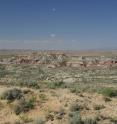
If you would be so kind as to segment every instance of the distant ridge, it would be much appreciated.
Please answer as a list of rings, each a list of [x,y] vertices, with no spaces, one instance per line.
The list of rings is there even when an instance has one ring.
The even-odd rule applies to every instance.
[[[111,56],[112,55],[117,56],[117,49],[96,49],[82,50],[38,50],[24,49],[0,49],[0,54],[6,54],[4,55],[15,54],[27,54],[35,52],[41,52],[52,53],[56,53],[54,54],[59,53],[63,53],[70,56],[70,55],[75,56]]]

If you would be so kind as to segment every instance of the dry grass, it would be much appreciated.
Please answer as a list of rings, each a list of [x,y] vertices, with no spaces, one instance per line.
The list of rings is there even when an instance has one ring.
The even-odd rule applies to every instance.
[[[53,115],[53,118],[55,119],[51,120],[51,119],[45,122],[48,124],[51,122],[53,122],[53,124],[60,124],[58,123],[64,124],[68,124],[68,120],[69,116],[68,117],[70,110],[70,106],[75,103],[76,103],[83,108],[80,111],[80,112],[82,119],[91,118],[99,118],[99,124],[107,122],[110,123],[110,120],[117,118],[117,109],[116,105],[117,103],[117,99],[115,98],[111,98],[111,101],[105,102],[104,96],[100,94],[96,93],[93,94],[89,93],[82,93],[75,95],[77,94],[72,93],[68,90],[66,89],[50,90],[46,90],[42,92],[41,91],[41,95],[43,93],[46,97],[48,99],[44,99],[44,102],[43,99],[38,95],[40,94],[39,90],[36,90],[30,89],[34,94],[37,99],[35,108],[26,113],[19,115],[15,115],[15,114],[12,110],[12,104],[6,104],[8,103],[4,100],[1,100],[0,103],[0,110],[1,108],[0,115],[0,120],[1,124],[6,122],[10,122],[13,123],[18,120],[21,120],[21,115],[24,116],[28,116],[26,117],[33,119],[31,120],[36,120],[39,118],[44,118],[44,119],[48,116]],[[62,117],[62,119],[57,119],[57,113],[61,112],[60,111],[60,110],[64,110],[65,114]],[[0,89],[1,93],[0,94],[5,90],[10,89],[6,87],[1,86]]]

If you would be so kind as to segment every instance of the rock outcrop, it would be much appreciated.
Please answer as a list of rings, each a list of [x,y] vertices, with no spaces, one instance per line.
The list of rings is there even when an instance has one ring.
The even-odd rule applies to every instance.
[[[115,57],[112,58],[110,57],[99,56],[95,57],[78,56],[69,56],[65,54],[61,53],[41,53],[35,54],[31,53],[33,54],[18,55],[14,57],[8,58],[0,59],[0,64],[33,64],[40,65],[44,66],[43,65],[48,67],[48,68],[65,67],[81,68],[81,67],[85,68],[98,67],[102,67],[100,68],[105,67],[110,68],[114,66],[114,67],[117,66],[117,58]]]

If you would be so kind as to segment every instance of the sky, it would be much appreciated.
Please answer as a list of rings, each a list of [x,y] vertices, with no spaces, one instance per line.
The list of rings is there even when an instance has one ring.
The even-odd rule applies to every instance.
[[[117,49],[117,0],[0,0],[0,49],[27,49],[50,50],[79,50],[100,49]]]

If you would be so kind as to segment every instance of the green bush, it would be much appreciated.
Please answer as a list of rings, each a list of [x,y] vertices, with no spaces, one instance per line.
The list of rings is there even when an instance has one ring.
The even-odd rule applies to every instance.
[[[35,121],[34,124],[45,124],[45,121],[43,119],[39,119]]]
[[[71,113],[70,117],[69,124],[84,124],[78,111]]]
[[[32,80],[31,82],[30,80],[27,84],[28,87],[38,88],[37,89],[39,88],[38,81]]]
[[[45,94],[41,93],[40,95],[39,93],[40,102],[44,102],[48,100],[47,96]]]
[[[71,105],[70,110],[70,111],[74,112],[79,111],[84,108],[81,107],[81,106],[76,103],[75,103]]]
[[[19,89],[13,88],[15,89],[11,89],[6,91],[2,94],[1,98],[9,101],[10,102],[14,101],[16,99],[21,99],[23,96],[23,94],[21,90]]]
[[[70,124],[84,124],[81,118],[80,113],[81,107],[76,103],[75,103],[71,105],[70,110],[70,114],[69,112],[70,121],[69,119]]]
[[[97,120],[93,119],[95,120],[91,119],[88,119],[84,120],[83,124],[97,124]]]
[[[8,72],[5,67],[5,65],[0,64],[0,78],[4,78],[8,73]]]
[[[64,87],[64,82],[60,81],[56,81],[58,82],[49,82],[47,85],[47,87],[51,89],[62,88]]]
[[[81,117],[79,112],[78,111],[70,113],[69,117],[70,116],[69,124],[97,124],[97,120],[95,118],[94,120],[89,118],[90,119],[83,120]]]
[[[34,98],[27,100],[23,98],[23,99],[20,100],[18,104],[14,107],[14,111],[16,115],[18,115],[23,112],[27,112],[32,109],[34,108],[35,104],[35,99]]]
[[[113,97],[117,96],[117,89],[111,88],[105,88],[101,90],[101,94],[103,94],[105,96],[109,97]]]
[[[90,119],[83,120],[80,115],[80,111],[84,108],[76,103],[73,104],[72,104],[70,108],[69,119],[69,124],[97,124],[97,120],[95,118],[94,120]]]
[[[33,122],[33,119],[28,117],[27,115],[22,115],[20,116],[19,116],[21,121],[24,123],[28,123]]]

